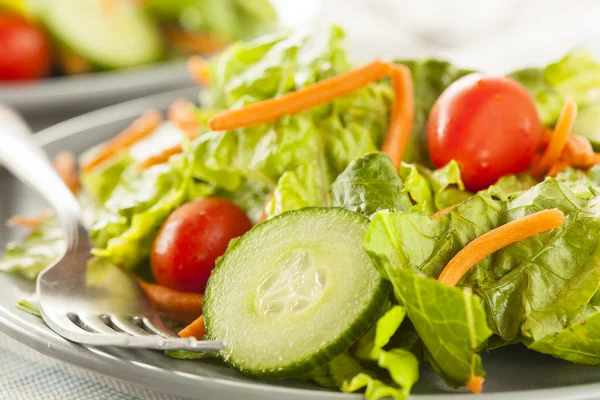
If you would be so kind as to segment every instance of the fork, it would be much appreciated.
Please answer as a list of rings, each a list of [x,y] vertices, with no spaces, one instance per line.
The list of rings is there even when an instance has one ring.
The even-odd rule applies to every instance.
[[[110,263],[92,258],[87,233],[78,201],[55,172],[47,158],[35,143],[26,124],[11,108],[0,105],[0,162],[22,181],[40,193],[53,207],[63,229],[65,244],[63,256],[39,274],[36,285],[37,296],[43,320],[52,330],[69,340],[87,345],[153,349],[164,350],[218,351],[224,348],[224,341],[213,341],[179,337],[164,324],[139,285],[128,273]]]

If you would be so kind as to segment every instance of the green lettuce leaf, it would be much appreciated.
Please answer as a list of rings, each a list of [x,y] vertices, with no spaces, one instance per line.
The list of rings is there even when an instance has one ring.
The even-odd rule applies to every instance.
[[[415,95],[415,117],[409,145],[405,159],[406,162],[417,162],[427,166],[431,166],[427,145],[426,132],[426,126],[429,113],[435,102],[442,92],[454,81],[472,71],[458,68],[446,61],[431,59],[424,59],[420,60],[415,60],[395,61],[409,67],[412,75]]]
[[[101,203],[105,202],[111,196],[112,192],[119,183],[124,172],[135,160],[129,154],[125,154],[117,157],[102,164],[88,172],[82,174],[82,185],[89,196]]]
[[[188,30],[208,32],[219,36],[227,40],[237,40],[244,39],[273,27],[277,18],[276,14],[268,0],[254,0],[250,1],[236,0],[222,0],[218,1],[204,0],[150,0],[144,3],[146,10],[159,21],[176,22]]]
[[[338,176],[332,186],[333,206],[342,207],[369,217],[382,210],[399,211],[407,210],[412,206],[409,198],[403,191],[403,184],[388,156],[380,152],[369,154],[352,162],[344,172]]]
[[[500,178],[494,185],[496,187],[500,189],[505,193],[508,194],[521,192],[529,189],[534,186],[539,182],[529,174],[524,173],[517,175],[506,175]]]
[[[90,234],[95,239],[97,247],[91,250],[93,255],[109,259],[112,263],[132,269],[146,264],[150,253],[150,249],[155,235],[162,224],[174,209],[187,200],[188,196],[188,191],[193,182],[190,177],[191,171],[187,155],[173,160],[169,166],[165,165],[155,166],[133,178],[122,180],[113,191],[112,195],[106,202],[104,206],[112,212],[103,214],[104,218],[93,223]],[[115,229],[116,235],[109,238],[106,234],[108,229]],[[111,220],[116,214],[120,217],[114,221],[115,225],[111,225]],[[99,237],[106,242],[100,244]]]
[[[597,300],[592,299],[582,314],[567,324],[565,324],[565,328],[538,340],[525,342],[530,349],[547,354],[576,363],[580,363],[592,365],[600,365],[600,308]],[[598,297],[597,293],[594,297]]]
[[[492,333],[487,324],[487,317],[480,300],[467,289],[447,287],[423,275],[437,277],[449,259],[448,254],[454,254],[463,247],[467,237],[477,237],[479,231],[494,222],[496,213],[491,212],[487,220],[482,220],[482,227],[475,226],[463,217],[455,219],[451,217],[454,211],[439,220],[430,218],[420,205],[407,212],[393,213],[381,212],[376,215],[365,236],[364,247],[378,269],[392,284],[398,301],[407,308],[408,315],[427,351],[428,358],[436,370],[451,387],[465,386],[473,376],[483,376],[484,372],[477,352],[485,345],[487,339]],[[456,209],[477,217],[485,216],[482,211],[496,208],[495,200],[488,196],[480,196],[459,205]]]
[[[403,213],[379,213],[374,219],[365,237],[365,248],[384,275],[394,268],[408,269],[435,278],[454,255],[472,240],[495,227],[544,209],[558,208],[565,213],[566,220],[563,226],[521,241],[500,250],[476,264],[461,280],[461,284],[470,286],[481,299],[486,310],[490,327],[504,340],[520,339],[527,343],[534,342],[562,330],[581,313],[596,291],[600,280],[600,246],[595,238],[600,234],[600,198],[596,196],[576,194],[563,183],[554,179],[547,180],[515,196],[506,196],[493,187],[470,198],[439,219],[431,219],[420,206]]]
[[[554,125],[559,116],[566,95],[572,95],[577,103],[579,108],[583,110],[600,102],[597,93],[600,86],[600,65],[591,53],[579,51],[569,54],[560,60],[543,68],[527,68],[513,72],[511,76],[521,82],[535,98],[541,120],[544,125]],[[582,132],[577,129],[577,133],[587,136],[596,132]]]
[[[447,384],[453,387],[465,386],[472,377],[485,375],[479,353],[492,333],[486,322],[486,313],[478,297],[468,288],[448,287],[430,278],[396,266],[395,268],[386,270],[386,274],[390,279],[397,299],[406,307],[408,315],[424,345],[428,359],[434,368]]]
[[[474,194],[465,190],[460,174],[460,166],[453,160],[445,166],[436,170],[430,170],[420,165],[403,163],[401,164],[399,173],[404,182],[404,190],[409,196],[414,204],[421,205],[428,213],[433,213],[459,203],[472,196]]]
[[[312,164],[305,163],[300,165],[294,170],[290,170],[283,173],[276,186],[270,199],[265,208],[267,218],[289,211],[307,207],[321,206],[329,204],[329,194],[325,185],[320,182],[316,169]]]
[[[31,280],[35,279],[40,272],[59,258],[65,250],[61,227],[57,220],[53,214],[48,214],[44,219],[41,224],[34,228],[22,242],[12,242],[7,245],[5,252],[0,261],[0,272],[12,273]]]
[[[557,208],[564,212],[566,218],[563,226],[521,241],[500,250],[487,259],[486,276],[478,282],[479,287],[475,289],[486,304],[491,325],[496,333],[505,339],[513,339],[521,335],[526,340],[537,340],[563,328],[563,324],[579,314],[597,290],[600,279],[600,271],[597,267],[600,262],[600,246],[596,238],[600,233],[600,198],[585,199],[577,196],[562,183],[553,179],[547,179],[506,204],[502,220],[507,222],[544,209]]]
[[[345,392],[352,392],[364,390],[366,399],[373,400],[390,397],[397,400],[402,400],[408,397],[412,387],[417,381],[419,377],[419,362],[412,350],[414,342],[393,340],[402,328],[406,313],[405,307],[399,306],[393,306],[380,318],[370,331],[353,346],[350,353],[346,352],[338,356],[327,364],[311,372],[309,378],[322,386],[339,388]],[[403,347],[406,343],[410,347]]]

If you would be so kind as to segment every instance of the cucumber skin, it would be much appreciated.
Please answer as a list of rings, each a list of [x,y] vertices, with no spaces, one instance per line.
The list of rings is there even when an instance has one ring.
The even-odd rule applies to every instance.
[[[314,369],[325,364],[345,351],[368,331],[381,315],[383,306],[389,301],[392,288],[388,281],[381,277],[380,282],[369,304],[360,317],[356,319],[343,336],[336,341],[320,349],[309,358],[297,364],[275,369],[253,370],[248,370],[231,357],[227,358],[219,351],[219,355],[222,360],[245,375],[262,379],[279,380],[301,377]],[[262,230],[268,224],[293,213],[303,213],[324,210],[341,210],[345,213],[349,213],[368,222],[367,218],[361,215],[342,208],[332,207],[309,207],[303,209],[285,212],[255,226],[243,236],[231,242],[225,254],[217,260],[213,274],[220,268],[230,251],[248,239],[246,237],[250,232]],[[210,278],[203,299],[203,310],[210,310],[212,302]],[[204,318],[206,330],[206,334],[209,339],[215,339],[212,333],[210,312],[204,312]]]
[[[42,25],[46,34],[48,35],[58,48],[62,48],[75,54],[88,62],[91,69],[90,73],[136,68],[141,66],[154,64],[168,59],[167,54],[166,47],[157,28],[155,29],[160,40],[160,45],[156,45],[154,58],[150,61],[129,66],[124,67],[111,65],[110,63],[103,63],[102,61],[91,59],[81,52],[74,46],[72,46],[68,39],[56,33],[53,23],[49,17],[47,11],[43,8],[49,6],[41,2],[35,13],[36,17]],[[142,15],[150,21],[152,21],[148,14],[144,12]]]

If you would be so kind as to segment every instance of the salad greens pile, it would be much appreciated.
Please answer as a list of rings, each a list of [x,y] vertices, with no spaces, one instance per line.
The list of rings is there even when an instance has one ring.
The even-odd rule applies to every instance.
[[[465,190],[456,161],[433,171],[426,148],[425,125],[432,105],[446,87],[468,72],[441,60],[401,61],[410,68],[414,79],[416,116],[407,156],[398,171],[386,155],[378,152],[386,127],[393,95],[388,81],[383,81],[309,111],[280,118],[278,122],[224,132],[207,131],[185,146],[185,151],[166,164],[155,166],[141,173],[134,172],[135,160],[129,153],[119,156],[82,176],[84,191],[80,194],[96,256],[148,276],[150,246],[163,221],[180,205],[197,197],[219,196],[237,203],[256,223],[264,206],[267,218],[306,207],[341,207],[371,219],[362,245],[378,272],[388,281],[392,290],[378,320],[359,341],[333,359],[298,378],[349,392],[364,390],[369,400],[386,396],[404,400],[419,377],[419,365],[426,360],[450,387],[474,385],[474,379],[486,375],[479,352],[493,347],[521,343],[533,350],[577,363],[600,365],[600,267],[600,166],[587,171],[571,169],[541,182],[526,174],[504,176],[494,185],[475,194]],[[273,98],[352,69],[342,44],[344,33],[335,26],[321,42],[300,33],[279,33],[233,45],[210,64],[212,87],[203,92],[197,118],[205,122],[215,112]],[[585,110],[599,107],[600,65],[584,53],[574,53],[547,67],[520,70],[511,74],[533,93],[543,122],[548,126],[556,122],[565,95],[572,92]],[[457,287],[445,286],[435,280],[450,259],[475,238],[500,226],[542,209],[560,209],[567,217],[563,226],[510,245],[483,259],[464,276]],[[56,222],[50,217],[21,244],[10,244],[0,264],[0,270],[33,279],[41,269],[59,255],[62,244]],[[210,22],[194,20],[194,7],[226,7],[201,2],[177,1],[178,6],[196,25]],[[586,121],[577,132],[592,138],[600,131],[600,119]],[[254,13],[250,6],[234,1],[239,12]],[[162,13],[162,1],[152,0],[149,5]],[[193,359],[194,355],[177,351],[174,356]],[[432,218],[433,213],[453,207],[450,212]]]

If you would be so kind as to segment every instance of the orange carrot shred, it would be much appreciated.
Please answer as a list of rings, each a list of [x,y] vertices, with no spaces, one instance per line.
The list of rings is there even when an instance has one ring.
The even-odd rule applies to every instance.
[[[540,147],[545,148],[547,147],[551,140],[553,131],[551,128],[545,127],[542,130],[539,145]]]
[[[391,64],[391,79],[392,85],[395,95],[395,100],[393,104],[388,129],[382,147],[382,151],[388,155],[392,161],[396,169],[398,168],[408,145],[413,124],[414,116],[414,95],[413,84],[410,71],[406,66]]]
[[[67,151],[63,151],[58,153],[53,157],[52,162],[55,170],[72,193],[76,194],[80,187],[79,177],[77,171],[77,157],[71,152]]]
[[[286,94],[279,97],[248,105],[238,109],[225,111],[214,116],[209,121],[209,129],[214,130],[230,130],[272,122],[285,115],[298,113],[329,102],[335,99],[352,93],[371,83],[381,79],[389,73],[390,69],[389,65],[382,61],[376,60],[364,66],[319,82],[307,87]]]
[[[122,151],[130,147],[138,141],[146,137],[152,133],[158,128],[162,121],[162,114],[158,111],[152,110],[146,112],[136,120],[127,128],[104,145],[91,159],[87,161],[83,167],[84,171],[89,171],[95,167],[106,161]]]
[[[594,164],[600,164],[600,153],[595,153],[594,158]]]
[[[553,164],[547,174],[547,176],[551,177],[555,177],[560,173],[564,171],[570,166],[570,162],[564,159],[560,159],[555,163]]]
[[[549,209],[540,211],[510,222],[492,230],[475,239],[466,246],[455,255],[441,272],[438,281],[448,286],[455,286],[466,273],[477,263],[498,250],[502,248],[537,234],[563,225],[565,218],[563,212],[557,209]]]
[[[561,113],[547,148],[546,149],[538,163],[532,166],[531,173],[535,176],[539,176],[550,168],[559,158],[567,142],[568,136],[573,126],[577,112],[577,105],[571,96],[567,96],[564,103]]]
[[[50,213],[50,209],[45,209],[37,215],[33,217],[26,217],[18,215],[13,216],[7,221],[6,225],[9,227],[13,227],[20,226],[31,229],[34,229],[39,226]]]
[[[391,64],[376,60],[360,68],[341,74],[279,97],[252,104],[239,109],[225,111],[214,116],[209,121],[209,129],[214,130],[230,130],[272,122],[285,115],[298,113],[329,102],[337,98],[350,94],[390,74],[396,98],[392,107],[391,117],[382,150],[389,155],[394,165],[398,167],[403,157],[410,138],[414,117],[414,97],[412,80],[410,70],[402,65]]]
[[[137,278],[140,285],[157,311],[165,313],[179,320],[186,322],[192,321],[202,314],[202,309],[203,295],[196,293],[181,292],[156,284],[149,283]]]
[[[438,211],[433,214],[432,215],[431,217],[435,219],[439,219],[461,204],[462,203],[458,203]]]
[[[201,339],[205,335],[206,331],[203,314],[194,321],[179,332],[179,336],[186,338],[189,337],[193,337],[197,339]]]
[[[189,58],[187,66],[189,74],[193,78],[195,82],[202,86],[209,86],[211,82],[210,74],[208,66],[206,62],[202,57],[198,56],[193,56]]]
[[[483,384],[485,380],[482,376],[474,376],[469,379],[469,380],[466,386],[472,393],[477,394],[481,393],[483,389]]]
[[[181,129],[188,138],[196,137],[198,129],[200,129],[200,123],[195,113],[194,105],[190,102],[183,99],[178,99],[170,107],[167,113],[168,120]]]
[[[215,35],[204,32],[199,32],[187,31],[177,26],[172,25],[162,28],[163,35],[168,44],[187,54],[199,53],[206,54],[212,54],[217,52],[224,48],[228,43],[227,41]]]
[[[588,168],[594,165],[595,154],[592,145],[588,139],[579,135],[569,135],[561,158],[568,160],[570,165],[580,168]]]

